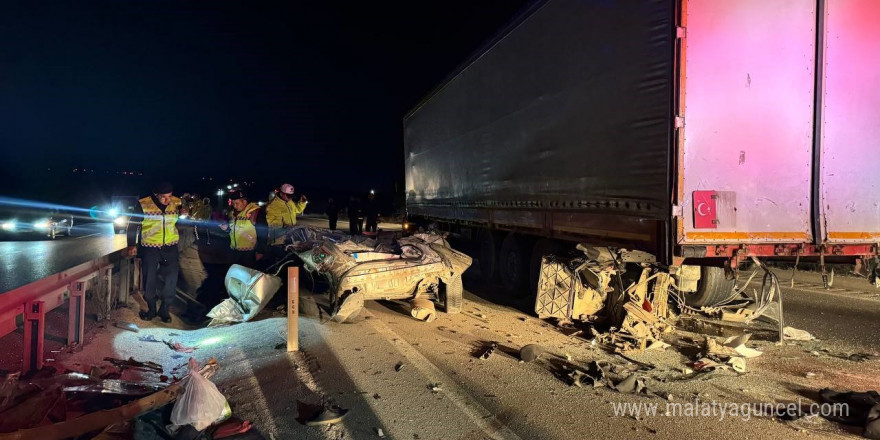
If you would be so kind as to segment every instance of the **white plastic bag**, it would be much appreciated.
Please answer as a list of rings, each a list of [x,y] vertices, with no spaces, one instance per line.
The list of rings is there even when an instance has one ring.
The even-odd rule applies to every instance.
[[[173,407],[171,417],[171,422],[176,425],[192,424],[198,431],[204,430],[221,417],[228,406],[225,397],[219,392],[214,383],[198,374],[199,367],[195,359],[191,358],[189,362],[190,373],[182,382],[184,391]]]

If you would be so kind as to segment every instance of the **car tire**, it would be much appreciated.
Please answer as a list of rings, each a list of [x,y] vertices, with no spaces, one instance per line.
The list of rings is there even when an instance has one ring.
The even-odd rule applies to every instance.
[[[440,291],[440,300],[447,314],[456,314],[461,312],[463,305],[463,285],[461,275],[457,275],[451,279],[449,283],[445,283],[441,282]]]

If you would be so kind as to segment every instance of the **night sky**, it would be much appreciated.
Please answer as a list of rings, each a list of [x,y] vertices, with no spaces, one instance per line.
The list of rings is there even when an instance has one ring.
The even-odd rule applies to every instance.
[[[172,180],[178,190],[208,191],[227,179],[255,180],[261,192],[288,180],[304,192],[353,192],[376,188],[390,198],[396,184],[402,194],[403,171],[402,120],[404,114],[518,13],[527,0],[368,2],[281,2],[276,5],[250,2],[116,1],[103,2],[7,2],[0,17],[0,169],[4,180],[1,195],[60,200],[106,197],[119,192],[146,194],[154,180]],[[115,174],[122,171],[144,173],[133,177]]]

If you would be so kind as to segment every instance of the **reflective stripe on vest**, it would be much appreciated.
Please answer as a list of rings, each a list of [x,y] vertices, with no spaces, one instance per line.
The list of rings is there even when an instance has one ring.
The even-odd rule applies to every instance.
[[[244,251],[248,251],[252,250],[256,247],[257,239],[257,232],[255,224],[250,217],[260,207],[253,203],[249,203],[244,210],[236,214],[230,222],[231,233],[230,236],[230,245],[233,250]]]
[[[141,227],[141,240],[140,245],[148,247],[159,247],[173,245],[177,244],[179,240],[179,234],[176,225],[179,215],[179,209],[182,201],[178,198],[172,197],[164,213],[149,196],[139,200],[143,211],[143,219]]]

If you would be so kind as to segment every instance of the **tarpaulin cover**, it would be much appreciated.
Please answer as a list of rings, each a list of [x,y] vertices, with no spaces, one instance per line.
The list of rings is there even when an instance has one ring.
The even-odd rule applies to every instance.
[[[600,202],[598,209],[615,209],[601,203],[615,201],[641,207],[640,217],[668,218],[670,200],[669,173],[672,121],[674,16],[673,1],[599,1],[553,0],[543,5],[414,109],[405,120],[406,187],[408,210],[417,213],[419,206],[449,203],[480,206],[523,201],[550,208],[587,206],[581,202]]]

